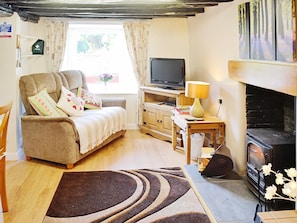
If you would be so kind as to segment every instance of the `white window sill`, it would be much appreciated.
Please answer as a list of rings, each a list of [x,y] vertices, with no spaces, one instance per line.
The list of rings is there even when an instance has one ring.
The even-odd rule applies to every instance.
[[[110,94],[108,95],[115,94],[136,94],[138,93],[137,88],[138,87],[134,87],[128,86],[123,87],[108,85],[107,83],[107,86],[101,85],[88,85],[89,91],[95,94]]]

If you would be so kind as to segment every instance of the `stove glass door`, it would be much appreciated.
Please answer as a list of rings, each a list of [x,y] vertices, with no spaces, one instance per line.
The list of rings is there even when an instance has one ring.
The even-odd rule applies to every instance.
[[[247,146],[248,155],[248,159],[247,162],[252,165],[257,169],[259,170],[261,169],[264,164],[265,166],[265,161],[264,152],[263,152],[261,147],[256,144],[252,142],[249,142]]]

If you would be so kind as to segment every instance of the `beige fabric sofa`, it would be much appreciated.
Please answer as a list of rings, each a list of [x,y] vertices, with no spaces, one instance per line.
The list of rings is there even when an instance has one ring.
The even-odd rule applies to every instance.
[[[21,118],[21,122],[23,142],[23,147],[27,160],[34,158],[64,164],[69,168],[73,168],[74,164],[85,157],[117,138],[125,135],[125,128],[112,134],[99,145],[98,145],[86,153],[80,153],[80,138],[74,122],[70,117],[56,117],[42,116],[38,115],[28,101],[28,97],[33,96],[45,88],[46,88],[49,95],[57,102],[58,102],[61,92],[62,85],[75,94],[80,86],[87,90],[86,79],[84,75],[81,71],[73,70],[68,71],[63,71],[55,73],[42,73],[26,75],[21,77],[19,83],[21,97],[26,112]],[[119,106],[125,109],[126,107],[126,100],[122,98],[106,99],[102,98],[102,107],[106,107]]]

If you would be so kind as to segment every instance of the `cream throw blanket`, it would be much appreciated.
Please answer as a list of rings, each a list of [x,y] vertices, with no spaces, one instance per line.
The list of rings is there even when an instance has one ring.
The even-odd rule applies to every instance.
[[[80,141],[80,153],[84,154],[95,147],[99,145],[112,134],[117,132],[121,130],[126,130],[126,110],[121,107],[104,107],[99,110],[85,110],[83,116],[77,117],[71,117],[75,124],[79,135]]]

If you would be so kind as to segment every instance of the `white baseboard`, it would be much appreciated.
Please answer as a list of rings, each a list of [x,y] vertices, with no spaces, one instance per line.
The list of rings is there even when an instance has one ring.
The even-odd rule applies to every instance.
[[[6,152],[6,160],[12,160],[10,161],[19,160],[18,152]]]
[[[127,126],[127,130],[135,130],[139,129],[139,126],[135,123],[128,123]]]

